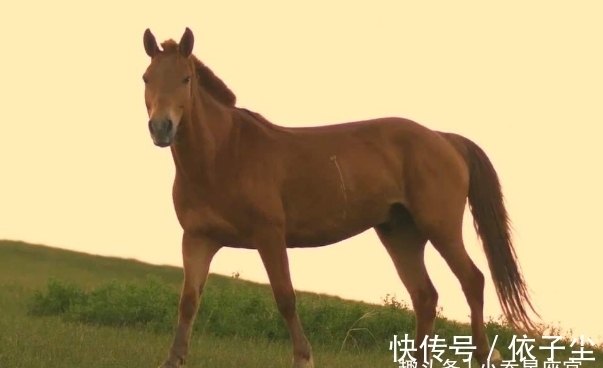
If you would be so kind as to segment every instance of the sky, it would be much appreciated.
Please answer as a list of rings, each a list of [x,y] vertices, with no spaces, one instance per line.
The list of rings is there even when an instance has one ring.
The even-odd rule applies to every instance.
[[[0,148],[0,238],[26,241],[95,254],[133,258],[149,263],[181,266],[181,231],[173,209],[171,192],[174,170],[170,150],[155,148],[148,134],[141,76],[149,62],[142,43],[144,29],[150,28],[160,42],[171,37],[178,41],[186,26],[196,34],[194,52],[238,95],[238,105],[258,112],[276,124],[293,127],[323,125],[386,116],[404,116],[432,129],[459,133],[477,142],[488,154],[500,176],[514,228],[515,242],[520,263],[543,322],[557,324],[603,342],[599,295],[603,254],[601,238],[603,198],[601,191],[603,55],[601,44],[603,3],[595,1],[559,2],[531,1],[486,2],[480,1],[444,2],[377,1],[365,2],[190,1],[146,2],[143,7],[115,0],[95,3],[59,1],[11,2],[0,6],[2,133]],[[296,289],[379,303],[387,293],[410,300],[375,232],[371,231],[325,248],[289,250],[292,279]],[[430,244],[425,258],[445,316],[467,322],[469,310],[457,279]],[[243,279],[268,282],[257,251],[222,249],[212,263],[211,272],[228,275],[238,271]],[[467,250],[487,278],[485,314],[497,317],[500,309],[483,252],[466,211],[464,234]]]

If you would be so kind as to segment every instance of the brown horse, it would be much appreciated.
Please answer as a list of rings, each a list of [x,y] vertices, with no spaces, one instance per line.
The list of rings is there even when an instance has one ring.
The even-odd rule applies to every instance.
[[[438,250],[460,282],[471,312],[471,323],[475,360],[481,364],[500,360],[499,352],[490,348],[483,321],[484,276],[466,253],[462,236],[462,222],[467,198],[490,268],[501,306],[507,320],[518,329],[531,333],[535,327],[528,317],[527,308],[533,310],[511,241],[508,218],[498,177],[486,154],[473,141],[458,135],[433,131],[407,119],[390,117],[321,127],[289,128],[273,124],[259,114],[236,107],[236,97],[218,77],[192,54],[194,34],[187,27],[179,43],[169,39],[159,46],[149,29],[144,32],[144,48],[151,60],[143,76],[150,134],[155,146],[170,147],[176,171],[173,187],[173,201],[177,217],[183,230],[182,248],[184,277],[180,300],[177,328],[168,357],[162,367],[179,367],[187,358],[192,327],[212,258],[221,247],[257,249],[267,272],[277,306],[288,328],[293,348],[293,367],[313,367],[311,349],[296,310],[296,296],[290,278],[287,247],[319,247],[342,241],[373,227],[391,258],[401,280],[409,292],[416,315],[416,358],[422,363],[423,352],[419,345],[425,336],[432,336],[438,295],[425,268],[424,251],[428,240]]]

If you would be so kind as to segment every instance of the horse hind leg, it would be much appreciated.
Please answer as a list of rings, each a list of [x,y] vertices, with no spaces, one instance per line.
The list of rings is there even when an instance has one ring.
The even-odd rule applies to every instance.
[[[490,366],[500,364],[501,358],[500,353],[494,348],[490,354],[490,345],[485,330],[483,310],[484,302],[484,293],[485,279],[483,274],[469,256],[465,248],[462,235],[462,222],[464,206],[445,205],[440,207],[438,211],[430,211],[428,216],[422,216],[419,220],[419,226],[427,235],[429,240],[444,259],[460,283],[471,313],[472,342],[474,347],[473,356],[480,366],[488,364],[488,357]],[[452,202],[445,202],[451,205]],[[438,208],[434,206],[430,208]]]
[[[400,278],[410,295],[416,317],[415,346],[416,350],[415,357],[419,366],[429,361],[429,355],[421,346],[425,338],[432,335],[435,323],[438,294],[428,274],[424,260],[424,251],[428,239],[416,227],[409,213],[403,208],[394,207],[393,215],[390,221],[375,228],[376,233],[390,256]]]

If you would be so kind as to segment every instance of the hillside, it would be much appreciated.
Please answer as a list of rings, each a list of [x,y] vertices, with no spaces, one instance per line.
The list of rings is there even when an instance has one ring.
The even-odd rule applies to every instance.
[[[182,274],[180,268],[145,264],[138,261],[95,256],[20,242],[0,241],[0,368],[79,367],[157,367],[164,358],[171,341]],[[195,328],[188,367],[290,367],[289,337],[272,298],[269,286],[239,279],[211,274],[205,292]],[[398,367],[389,348],[389,342],[395,334],[414,336],[414,315],[405,305],[389,298],[380,306],[312,293],[298,292],[299,313],[314,350],[317,367]],[[491,342],[498,334],[497,346],[506,360],[511,358],[509,346],[513,333],[492,320],[487,327]],[[451,342],[453,336],[470,334],[469,327],[440,316],[436,323],[436,332]],[[595,362],[583,362],[581,367],[603,367],[603,351],[595,350]],[[542,368],[547,352],[533,348]],[[555,355],[562,360],[567,360],[575,346]],[[448,358],[460,361],[460,357],[447,353]]]

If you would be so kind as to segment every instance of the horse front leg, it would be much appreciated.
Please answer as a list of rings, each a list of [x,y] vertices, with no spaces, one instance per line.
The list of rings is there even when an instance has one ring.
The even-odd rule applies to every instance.
[[[177,327],[171,348],[168,357],[160,368],[177,368],[186,363],[193,324],[198,311],[200,301],[205,283],[208,275],[211,262],[214,256],[222,246],[209,239],[202,237],[194,236],[186,232],[184,232],[182,242],[183,268],[184,277],[179,304]]]
[[[286,246],[283,235],[277,232],[267,232],[257,237],[255,243],[267,273],[278,309],[285,321],[290,335],[293,351],[293,357],[292,368],[313,368],[314,366],[310,344],[304,332],[300,319],[296,310],[296,298],[291,280]]]

